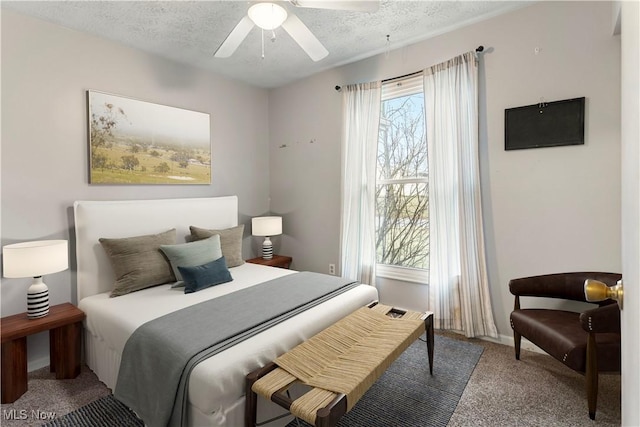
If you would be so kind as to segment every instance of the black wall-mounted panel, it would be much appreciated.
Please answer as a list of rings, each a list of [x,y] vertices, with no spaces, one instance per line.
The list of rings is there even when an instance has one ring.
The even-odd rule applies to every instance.
[[[584,143],[585,97],[531,105],[514,108],[505,109],[505,150],[511,150],[568,145],[579,145]]]

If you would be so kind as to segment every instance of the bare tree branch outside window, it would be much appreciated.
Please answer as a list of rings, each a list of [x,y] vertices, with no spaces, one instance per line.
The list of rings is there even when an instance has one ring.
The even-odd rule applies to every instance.
[[[376,238],[377,260],[379,264],[425,269],[429,268],[428,161],[424,112],[424,96],[421,92],[416,94],[389,99],[382,102],[381,120],[379,136],[377,166],[376,207]]]

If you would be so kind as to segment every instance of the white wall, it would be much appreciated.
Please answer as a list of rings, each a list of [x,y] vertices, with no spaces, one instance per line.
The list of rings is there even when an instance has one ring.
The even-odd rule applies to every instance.
[[[542,2],[392,52],[325,72],[269,92],[270,131],[271,211],[284,215],[285,234],[282,238],[280,252],[293,256],[295,268],[328,272],[328,264],[339,262],[341,94],[333,90],[334,86],[387,78],[417,71],[484,44],[485,50],[480,68],[480,151],[483,206],[491,298],[499,333],[507,337],[512,335],[507,319],[514,303],[507,286],[509,279],[530,275],[579,270],[620,271],[620,38],[613,36],[611,2]],[[587,98],[585,136],[585,145],[504,152],[504,109],[538,102],[541,98],[550,101],[583,96]],[[378,281],[383,301],[417,309],[426,309],[425,286]]]
[[[67,29],[2,9],[2,185],[2,245],[23,241],[56,238],[69,239],[73,224],[71,208],[74,200],[141,199],[213,196],[235,194],[239,197],[240,222],[248,223],[248,218],[268,212],[269,169],[267,91],[213,75],[202,70],[182,65],[86,34]],[[209,113],[211,118],[212,164],[212,185],[97,186],[88,184],[87,112],[85,93],[88,88],[161,104]],[[26,311],[26,292],[31,279],[3,279],[0,289],[2,317]],[[46,276],[52,305],[75,300],[75,287],[72,264],[71,270]],[[46,333],[29,339],[28,357],[31,365],[46,361],[48,350]],[[245,257],[252,256],[250,229],[246,226]]]

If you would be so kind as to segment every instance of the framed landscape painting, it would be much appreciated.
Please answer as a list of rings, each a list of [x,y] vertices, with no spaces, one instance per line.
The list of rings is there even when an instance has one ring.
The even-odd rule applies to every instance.
[[[209,114],[156,104],[89,90],[87,95],[89,126],[89,150],[90,166],[89,183],[94,184],[211,184],[211,158],[210,119]]]

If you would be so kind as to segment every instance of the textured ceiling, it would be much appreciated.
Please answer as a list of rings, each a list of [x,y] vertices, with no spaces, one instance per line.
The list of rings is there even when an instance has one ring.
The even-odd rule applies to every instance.
[[[297,15],[329,51],[329,56],[318,62],[313,62],[283,29],[276,29],[276,41],[272,42],[265,33],[265,58],[261,59],[261,30],[255,27],[233,55],[228,58],[214,58],[213,54],[244,15],[252,2],[244,1],[2,1],[2,7],[77,30],[97,35],[126,45],[209,70],[256,86],[268,88],[280,86],[326,69],[382,53],[387,47],[386,34],[390,35],[390,49],[398,48],[467,24],[518,8],[529,3],[509,1],[407,1],[381,0],[378,12],[358,12],[295,7],[287,2],[278,2],[290,12]]]

